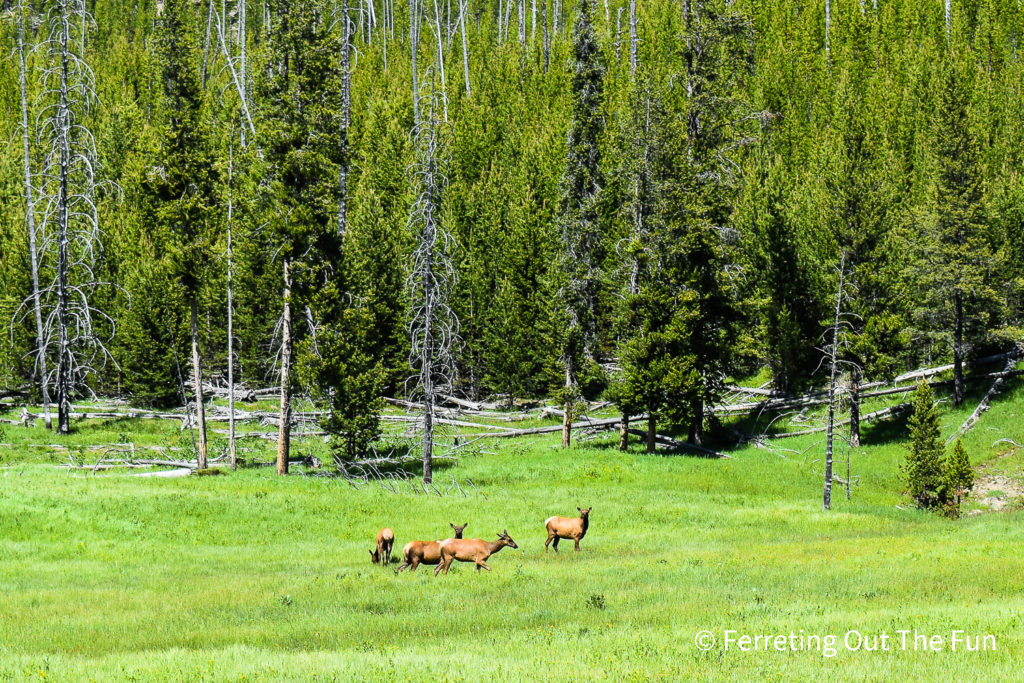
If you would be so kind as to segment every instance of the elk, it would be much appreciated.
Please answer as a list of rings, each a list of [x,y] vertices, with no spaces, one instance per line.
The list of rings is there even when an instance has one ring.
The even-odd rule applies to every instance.
[[[491,571],[490,567],[486,564],[485,560],[505,547],[517,549],[517,545],[506,530],[498,534],[498,541],[488,542],[481,539],[448,539],[440,543],[441,562],[435,570],[435,576],[440,572],[447,574],[452,561],[457,560],[464,562],[475,562],[477,572],[482,568]]]
[[[586,534],[589,526],[589,515],[592,507],[585,509],[577,508],[581,515],[579,518],[570,518],[555,516],[548,518],[545,523],[548,535],[545,545],[545,552],[547,552],[549,544],[553,543],[554,550],[558,553],[558,543],[561,538],[574,540],[576,552],[580,550],[580,542]]]
[[[415,540],[408,543],[403,549],[403,562],[396,571],[400,572],[407,568],[414,572],[418,564],[435,565],[440,564],[441,558],[440,545],[443,541],[425,541]],[[454,531],[454,539],[462,539],[462,534],[468,523],[458,526],[450,522],[450,526]]]
[[[383,528],[377,533],[376,540],[376,550],[371,550],[370,552],[373,564],[379,564],[383,561],[385,565],[390,564],[391,554],[394,542],[394,534],[392,528]]]

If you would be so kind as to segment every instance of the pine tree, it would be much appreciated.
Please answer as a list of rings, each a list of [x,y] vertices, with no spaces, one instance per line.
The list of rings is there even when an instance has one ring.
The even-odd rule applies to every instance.
[[[911,278],[917,286],[919,306],[914,314],[924,333],[951,348],[954,367],[954,405],[960,405],[964,398],[964,363],[974,346],[988,337],[998,324],[1000,310],[1006,304],[994,280],[1002,268],[1003,254],[993,246],[985,187],[982,141],[972,103],[974,57],[970,52],[952,55],[942,70],[939,80],[939,105],[933,117],[933,148],[938,166],[932,202],[933,212],[925,218],[917,256],[910,268]]]
[[[571,440],[570,427],[579,393],[578,376],[582,360],[593,353],[596,334],[595,309],[600,280],[599,274],[601,231],[598,197],[603,182],[601,168],[600,140],[603,130],[602,114],[604,70],[592,22],[593,0],[582,0],[573,34],[573,53],[570,63],[572,87],[572,117],[568,135],[566,165],[560,186],[561,204],[559,219],[563,250],[559,263],[563,281],[559,293],[563,308],[565,330],[562,345],[562,359],[565,371],[562,447],[569,447]]]
[[[207,442],[199,334],[199,301],[207,273],[211,270],[213,234],[220,220],[220,201],[218,190],[221,181],[215,165],[208,119],[204,111],[198,17],[195,5],[187,0],[168,0],[161,15],[158,54],[163,67],[162,80],[164,90],[166,121],[157,164],[150,174],[149,191],[158,228],[167,232],[171,272],[182,289],[189,311],[192,369],[198,432],[198,462],[200,468],[206,468]]]
[[[954,446],[952,454],[945,461],[945,476],[947,489],[954,498],[955,507],[958,511],[963,496],[967,494],[974,485],[975,477],[969,458],[963,445],[962,440],[958,438]]]
[[[911,444],[904,463],[903,470],[908,492],[914,499],[919,507],[930,509],[940,506],[945,502],[946,496],[943,449],[939,436],[939,421],[935,410],[932,390],[926,381],[922,380],[918,384],[915,394],[912,415],[909,421]]]

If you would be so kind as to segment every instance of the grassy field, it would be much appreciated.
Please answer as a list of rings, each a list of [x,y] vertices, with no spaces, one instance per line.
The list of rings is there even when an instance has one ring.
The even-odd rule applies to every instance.
[[[865,428],[865,446],[853,452],[852,470],[860,479],[849,502],[837,486],[832,512],[821,511],[820,435],[778,441],[787,452],[744,446],[725,461],[617,452],[611,433],[563,452],[556,436],[489,444],[437,473],[444,490],[454,476],[469,493],[443,496],[387,492],[375,484],[358,490],[338,479],[308,476],[275,477],[268,468],[244,469],[226,476],[158,479],[59,469],[66,456],[29,445],[57,439],[40,431],[7,426],[0,469],[0,680],[688,680],[821,678],[851,680],[1016,679],[1024,664],[1024,517],[1010,490],[988,492],[1006,503],[1001,513],[972,500],[963,519],[952,521],[910,509],[900,493],[903,424],[895,421]],[[433,577],[430,566],[412,574],[371,566],[368,553],[376,530],[387,524],[396,531],[396,555],[407,540],[446,537],[449,522],[469,522],[466,536],[491,539],[506,527],[521,548],[503,550],[489,560],[490,574],[455,564],[448,576]],[[1024,478],[1024,457],[998,438],[1021,439],[1024,382],[1015,380],[965,440],[973,461],[982,473],[997,472],[1012,484]],[[120,420],[85,424],[66,441],[76,447],[130,438],[138,443],[180,444],[187,438],[174,423]],[[544,553],[544,519],[574,513],[577,505],[594,507],[582,552]],[[835,652],[805,643],[746,652],[723,643],[727,629],[742,634],[836,635]],[[995,638],[994,651],[951,651],[953,630]],[[942,403],[943,433],[949,433],[971,412],[984,386],[959,410]],[[941,651],[914,650],[913,630],[944,639]],[[710,651],[697,648],[694,638],[705,629],[717,639]],[[888,651],[864,651],[882,633],[888,634]],[[898,630],[912,631],[904,650]]]

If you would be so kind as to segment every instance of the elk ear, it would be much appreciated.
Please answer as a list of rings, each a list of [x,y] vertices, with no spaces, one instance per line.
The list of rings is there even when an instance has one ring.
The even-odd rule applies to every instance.
[[[577,506],[577,510],[582,513],[583,512],[582,508],[578,507]]]
[[[508,533],[506,528],[504,531],[504,536],[508,537]]]
[[[449,524],[452,529],[456,529],[456,527],[453,523],[449,523]]]

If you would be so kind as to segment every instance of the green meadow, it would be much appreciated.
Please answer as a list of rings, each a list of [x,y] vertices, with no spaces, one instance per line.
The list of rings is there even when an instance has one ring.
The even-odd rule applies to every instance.
[[[1024,663],[1024,517],[1012,487],[1024,477],[1024,458],[1006,438],[1019,440],[1024,398],[1017,378],[964,440],[979,474],[1011,484],[966,503],[964,517],[953,521],[913,509],[902,494],[898,468],[905,451],[903,421],[865,425],[864,447],[851,452],[852,500],[836,485],[831,512],[821,511],[823,442],[820,434],[778,441],[776,451],[751,445],[729,450],[730,460],[643,453],[639,442],[621,454],[610,431],[562,451],[555,435],[478,443],[436,473],[441,495],[354,485],[297,467],[292,477],[275,477],[271,468],[246,467],[219,477],[137,478],[134,471],[68,471],[62,454],[30,446],[57,438],[42,431],[5,425],[0,469],[0,680],[276,681],[285,680],[771,680],[1016,679]],[[505,528],[520,546],[489,558],[490,574],[455,563],[449,575],[434,577],[430,566],[411,573],[370,565],[375,532],[386,524],[396,532],[395,561],[407,540],[446,538],[449,522],[470,523],[465,536],[492,539]],[[124,421],[82,422],[67,440],[74,448],[125,438],[165,444],[188,438],[174,422]],[[546,517],[575,514],[576,505],[594,507],[580,554],[565,541],[559,554],[544,551]],[[944,433],[950,433],[974,408],[983,386],[958,411],[940,403]],[[991,636],[983,652],[951,647],[954,630],[968,638]],[[756,635],[786,635],[788,644],[779,651]],[[703,630],[715,636],[715,646],[702,651],[694,641]],[[942,638],[942,647],[915,641],[916,634]],[[886,633],[888,649],[864,650]],[[737,639],[746,634],[752,645],[744,652]],[[836,472],[845,477],[845,449]]]

